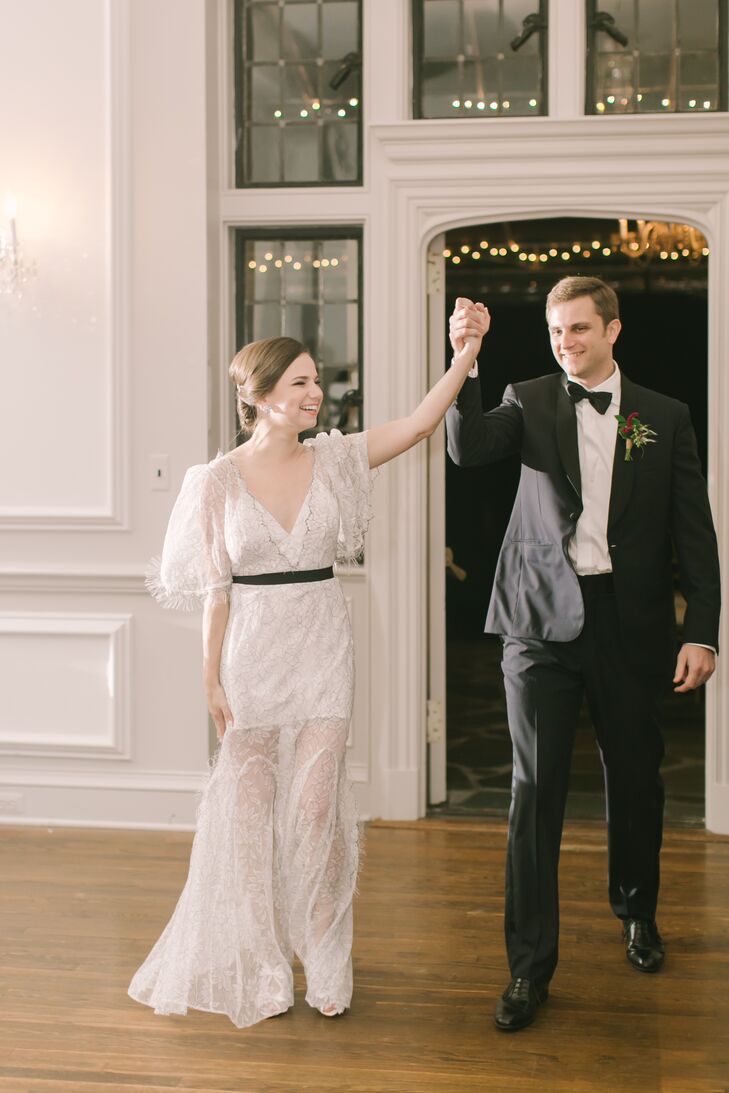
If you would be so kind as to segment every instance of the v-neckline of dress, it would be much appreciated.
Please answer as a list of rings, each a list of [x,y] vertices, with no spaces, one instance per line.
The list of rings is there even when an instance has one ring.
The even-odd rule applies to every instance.
[[[310,481],[294,522],[290,530],[286,529],[261,500],[249,487],[242,471],[233,457],[229,455],[223,457],[231,464],[238,479],[243,488],[252,501],[270,520],[279,531],[288,539],[292,538],[297,529],[305,510],[308,506],[311,493],[315,482],[317,461],[315,449],[307,444],[312,453],[312,465]]]

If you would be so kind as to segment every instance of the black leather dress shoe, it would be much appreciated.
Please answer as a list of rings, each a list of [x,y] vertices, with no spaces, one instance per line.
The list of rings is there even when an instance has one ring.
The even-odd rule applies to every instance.
[[[538,1005],[548,998],[548,983],[518,977],[512,979],[497,1003],[494,1020],[497,1028],[502,1031],[516,1031],[533,1023]]]
[[[627,943],[626,956],[631,965],[639,971],[651,973],[658,971],[664,963],[665,953],[663,941],[655,923],[650,921],[635,919],[624,920],[623,937]]]

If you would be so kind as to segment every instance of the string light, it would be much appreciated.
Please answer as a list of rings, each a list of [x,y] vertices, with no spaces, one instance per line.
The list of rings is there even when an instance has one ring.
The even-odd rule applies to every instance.
[[[456,255],[455,254],[452,258],[453,265],[454,264],[460,264],[461,260],[460,256]]]
[[[355,97],[349,99],[349,105],[353,107],[357,107],[359,104],[359,100]]]
[[[479,246],[482,250],[486,250],[487,249],[489,245],[487,240],[481,240],[479,244]]]
[[[303,264],[299,261],[297,261],[293,263],[293,269],[299,271],[297,270],[301,270]]]
[[[312,109],[316,111],[320,110],[321,108],[321,103],[317,100],[316,100],[312,102]]]
[[[460,250],[462,254],[468,254],[470,251],[470,246],[466,244],[465,244],[461,246]]]
[[[481,257],[480,251],[474,250],[471,255],[472,259],[477,260],[479,260]]]
[[[449,248],[445,248],[442,252],[442,257],[447,258],[451,257],[452,253],[452,252]]]
[[[572,249],[573,253],[579,253],[581,249],[581,245],[580,243],[577,243],[573,244]]]
[[[564,250],[561,254],[561,258],[565,261],[569,260],[571,256],[569,252]]]
[[[505,109],[509,109],[510,107],[510,101],[508,100],[504,100],[501,106]]]

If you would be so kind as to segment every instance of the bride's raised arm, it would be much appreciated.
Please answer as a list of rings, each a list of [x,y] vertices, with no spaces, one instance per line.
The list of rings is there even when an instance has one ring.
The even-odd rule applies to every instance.
[[[483,338],[490,326],[489,311],[482,305],[472,305],[470,301],[458,299],[455,308],[463,310],[463,320],[459,327],[461,335],[453,344],[455,354],[452,365],[430,390],[422,401],[410,415],[369,429],[367,433],[368,462],[372,469],[401,454],[422,440],[430,437],[443,418],[448,408],[455,399],[469,371],[475,363]]]

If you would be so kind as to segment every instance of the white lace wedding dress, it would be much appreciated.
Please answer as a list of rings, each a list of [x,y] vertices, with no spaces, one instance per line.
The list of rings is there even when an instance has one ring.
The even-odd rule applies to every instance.
[[[163,1014],[185,1014],[188,1007],[225,1014],[242,1028],[289,1008],[293,1002],[292,958],[298,954],[306,973],[308,1004],[343,1012],[352,997],[352,902],[358,867],[358,828],[351,787],[345,773],[345,750],[353,698],[353,645],[347,607],[337,578],[313,583],[257,585],[231,584],[231,575],[322,568],[338,560],[354,560],[361,552],[370,513],[370,483],[365,434],[345,436],[336,431],[307,442],[314,452],[312,483],[292,531],[288,534],[247,488],[230,455],[188,470],[170,520],[159,571],[149,585],[165,606],[192,607],[209,597],[231,601],[229,619],[222,650],[221,679],[234,719],[223,740],[201,800],[187,881],[170,922],[131,982],[129,995]]]

